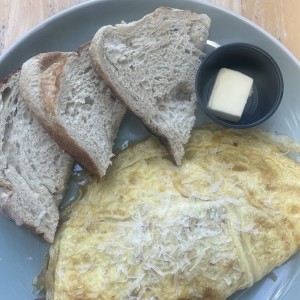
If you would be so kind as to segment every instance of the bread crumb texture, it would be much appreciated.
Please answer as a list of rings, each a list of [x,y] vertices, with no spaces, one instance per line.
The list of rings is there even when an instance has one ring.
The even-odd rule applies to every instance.
[[[23,225],[30,228],[34,232],[42,235],[49,242],[53,242],[59,218],[58,206],[63,197],[70,174],[72,169],[73,159],[61,149],[34,117],[27,108],[19,89],[19,82],[20,72],[18,71],[9,76],[6,80],[0,82],[0,106],[1,104],[0,131],[0,210],[6,215],[14,220],[17,225]]]
[[[96,68],[111,87],[115,90],[119,97],[144,123],[152,132],[161,137],[167,146],[176,164],[180,164],[184,151],[183,146],[189,139],[191,130],[195,122],[195,116],[194,112],[196,108],[195,81],[197,71],[204,56],[203,50],[209,33],[210,20],[207,15],[194,13],[187,11],[165,8],[159,8],[152,13],[147,15],[140,20],[128,24],[124,23],[114,26],[105,26],[97,32],[91,44],[91,56]]]

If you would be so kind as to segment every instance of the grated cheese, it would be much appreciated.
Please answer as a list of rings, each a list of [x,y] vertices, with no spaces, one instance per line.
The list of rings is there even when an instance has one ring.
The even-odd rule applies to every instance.
[[[127,149],[129,144],[129,140],[125,140],[121,146],[121,148],[120,146],[121,150],[123,150]]]
[[[40,224],[43,218],[47,213],[46,209],[43,208],[40,212],[38,216],[36,218],[34,222],[34,226],[36,227],[40,226]]]
[[[225,276],[223,279],[224,279],[224,280],[228,286],[232,284],[232,281],[230,277]]]
[[[220,221],[228,218],[227,211],[222,205],[229,202],[221,198],[217,205],[196,208],[186,203],[180,207],[172,205],[172,197],[170,193],[164,202],[161,194],[159,199],[166,207],[158,211],[154,205],[140,204],[130,220],[120,223],[118,231],[110,242],[97,248],[111,257],[111,263],[117,267],[117,280],[121,282],[127,281],[129,285],[127,293],[128,299],[143,299],[147,290],[160,282],[162,278],[172,278],[177,295],[181,293],[180,281],[184,279],[188,281],[200,275],[206,267],[204,261],[210,248],[207,245],[207,239],[225,250],[233,241],[226,232],[228,228]],[[235,256],[229,251],[224,250],[215,256],[214,265],[220,261],[235,260]],[[169,214],[175,216],[167,221],[163,218]],[[141,272],[133,275],[130,266],[134,266],[133,270]],[[122,236],[122,244],[118,243]]]

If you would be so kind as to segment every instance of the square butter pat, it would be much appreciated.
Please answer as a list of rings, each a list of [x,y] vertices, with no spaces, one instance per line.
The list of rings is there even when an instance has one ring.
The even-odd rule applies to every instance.
[[[219,70],[207,107],[207,108],[216,115],[224,119],[236,122],[240,120],[248,98],[252,90],[253,80],[252,78],[240,72],[225,68]]]

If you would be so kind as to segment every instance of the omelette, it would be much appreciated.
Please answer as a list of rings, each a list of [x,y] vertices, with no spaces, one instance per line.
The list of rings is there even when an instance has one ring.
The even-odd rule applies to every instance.
[[[299,145],[285,137],[255,129],[240,130],[226,129],[211,124],[193,131],[190,140],[185,147],[185,156],[181,166],[174,166],[165,149],[154,137],[130,147],[116,156],[106,176],[100,182],[94,181],[87,186],[81,198],[72,205],[67,218],[61,225],[55,240],[49,251],[50,258],[46,275],[47,299],[59,300],[94,299],[135,299],[165,299],[225,299],[238,290],[249,287],[282,263],[300,249],[300,166],[296,159],[300,149]]]

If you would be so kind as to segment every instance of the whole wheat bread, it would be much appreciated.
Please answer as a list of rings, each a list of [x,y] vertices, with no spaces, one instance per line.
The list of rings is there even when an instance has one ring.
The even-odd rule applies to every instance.
[[[58,206],[62,199],[66,188],[68,179],[72,169],[73,159],[60,148],[28,110],[24,101],[19,91],[19,78],[20,72],[19,70],[0,82],[0,137],[0,211],[7,216],[15,220],[16,224],[28,227],[37,234],[41,234],[49,242],[53,242],[59,219]]]
[[[196,99],[194,86],[196,73],[203,56],[202,50],[207,40],[210,24],[210,20],[208,16],[191,12],[163,7],[135,22],[113,26],[104,26],[96,33],[91,43],[90,50],[93,65],[100,75],[128,107],[134,113],[143,121],[145,125],[165,143],[174,161],[179,165],[184,154],[184,145],[189,139],[191,130],[195,122]]]
[[[77,53],[73,52],[56,52],[40,54],[30,59],[22,65],[20,80],[21,91],[29,108],[62,148],[72,155],[80,164],[93,174],[102,177],[111,162],[113,142],[126,109],[122,102],[118,101],[112,92],[92,68],[89,53],[89,43],[78,49]]]

